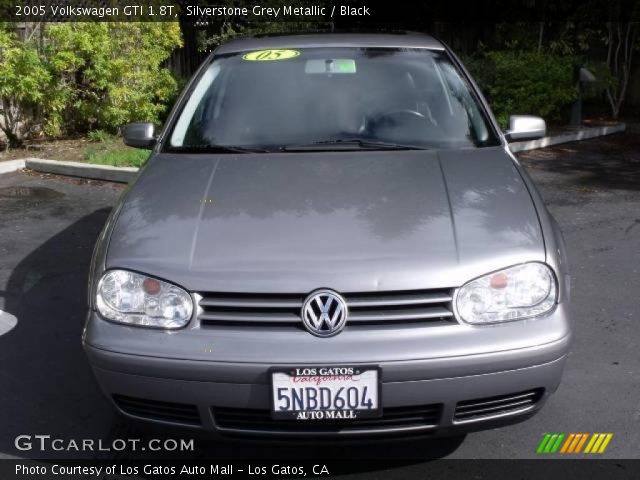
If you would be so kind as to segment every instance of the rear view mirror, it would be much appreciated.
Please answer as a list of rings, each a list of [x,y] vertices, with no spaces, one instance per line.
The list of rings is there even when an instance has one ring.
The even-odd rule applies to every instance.
[[[546,135],[546,125],[545,120],[540,117],[527,115],[512,115],[509,119],[509,127],[505,134],[508,141],[519,141],[539,139]]]
[[[156,141],[155,132],[155,126],[151,123],[132,123],[125,126],[123,133],[123,140],[125,144],[132,147],[149,149],[152,148]]]

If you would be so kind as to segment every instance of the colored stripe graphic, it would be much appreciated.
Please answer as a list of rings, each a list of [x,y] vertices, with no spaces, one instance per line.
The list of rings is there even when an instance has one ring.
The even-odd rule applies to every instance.
[[[578,454],[582,453],[591,454],[603,454],[614,435],[611,433],[571,433],[567,434],[561,433],[546,433],[536,450],[536,454],[553,454],[557,453],[564,454]]]
[[[580,453],[586,441],[589,436],[589,433],[581,433],[582,436],[576,448],[574,453],[576,454]]]
[[[551,454],[556,453],[562,442],[565,436],[564,433],[550,433],[545,435],[543,439],[539,445],[536,451],[539,454],[543,453],[546,454]]]
[[[585,450],[585,453],[589,453],[593,454],[598,453],[603,453],[605,450],[613,435],[614,434],[608,433],[594,433],[590,441]]]
[[[557,438],[557,434],[552,434],[544,450],[544,453],[552,453],[551,450]]]
[[[582,441],[583,435],[581,434],[575,434],[574,439],[568,449],[567,453],[571,454],[575,451],[577,446],[580,441]]]
[[[576,435],[575,433],[571,433],[567,438],[560,452],[562,454],[566,453],[570,445],[573,441]]]
[[[561,433],[560,435],[559,433],[556,441],[552,448],[551,447],[550,453],[556,453],[560,446],[562,441],[565,437],[565,434]]]
[[[599,434],[593,434],[585,450],[585,453],[591,453],[592,447],[594,447],[600,436]]]
[[[603,454],[606,449],[613,436],[613,434],[611,433],[607,433],[605,439],[602,444],[598,453]]]
[[[545,435],[543,438],[536,451],[536,453],[540,454],[543,453],[546,446],[551,436],[551,434],[545,434]]]

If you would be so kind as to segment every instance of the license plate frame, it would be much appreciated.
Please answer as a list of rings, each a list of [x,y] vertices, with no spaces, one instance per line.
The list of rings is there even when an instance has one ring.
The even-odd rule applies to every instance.
[[[378,365],[331,365],[311,366],[276,367],[269,369],[269,382],[270,410],[272,419],[307,422],[346,422],[368,418],[377,418],[382,416],[382,391],[381,370]],[[354,375],[360,376],[369,372],[375,372],[374,383],[376,390],[371,398],[375,400],[375,408],[367,409],[323,409],[287,410],[276,410],[276,379],[275,374],[284,374],[291,378],[302,377],[316,377],[327,378],[335,375],[322,375],[318,373],[326,371],[325,369],[332,369],[340,371],[336,369],[352,369]],[[308,372],[314,369],[318,374],[309,376]],[[328,412],[341,412],[339,413],[326,413]],[[299,413],[305,413],[302,417]]]

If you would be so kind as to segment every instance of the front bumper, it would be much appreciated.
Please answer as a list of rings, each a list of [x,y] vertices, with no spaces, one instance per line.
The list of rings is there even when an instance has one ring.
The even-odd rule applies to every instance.
[[[562,304],[551,314],[535,321],[489,328],[481,333],[491,335],[490,351],[461,355],[459,350],[445,356],[436,347],[447,343],[446,331],[428,333],[424,343],[424,354],[413,359],[379,360],[366,361],[327,356],[331,361],[317,361],[313,351],[290,362],[284,341],[279,362],[204,360],[200,358],[178,358],[163,353],[164,342],[150,343],[157,355],[118,351],[117,334],[132,341],[128,334],[153,336],[159,333],[110,324],[91,312],[83,342],[97,380],[104,393],[122,414],[136,419],[199,428],[216,434],[255,435],[276,437],[297,436],[368,436],[417,434],[450,435],[500,426],[525,419],[537,412],[559,385],[571,339],[568,317]],[[311,424],[293,427],[269,419],[270,398],[269,367],[322,365],[379,365],[381,369],[381,398],[385,416],[382,421],[329,428]],[[529,346],[513,345],[519,324],[521,336],[530,340]],[[244,338],[243,342],[260,344],[260,340]],[[544,332],[544,343],[533,333]],[[165,342],[176,343],[165,335]]]

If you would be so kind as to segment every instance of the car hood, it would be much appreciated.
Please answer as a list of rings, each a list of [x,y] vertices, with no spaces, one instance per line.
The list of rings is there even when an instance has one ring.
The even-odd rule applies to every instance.
[[[502,147],[493,148],[432,151],[367,151],[260,154],[183,155],[160,154],[153,157],[126,196],[110,238],[106,263],[107,268],[127,268],[167,279],[193,291],[293,292],[300,293],[324,287],[346,292],[456,287],[482,274],[520,262],[545,259],[543,240],[534,204],[518,170]]]

